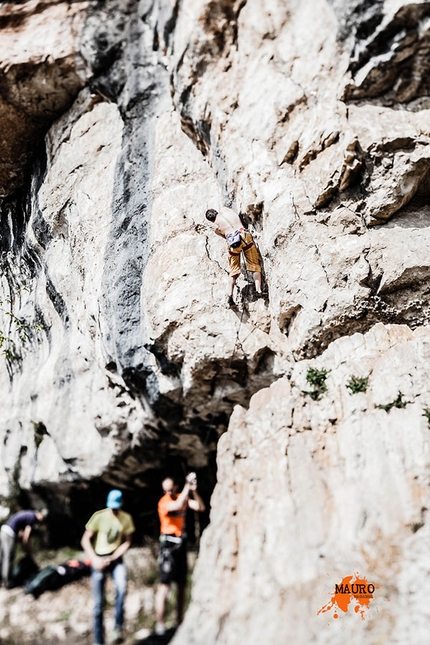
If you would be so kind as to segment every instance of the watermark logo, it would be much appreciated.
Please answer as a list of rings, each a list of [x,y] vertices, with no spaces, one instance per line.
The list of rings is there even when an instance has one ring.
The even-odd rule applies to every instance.
[[[333,610],[333,618],[338,619],[340,610],[345,613],[352,608],[354,612],[360,615],[363,620],[365,619],[365,613],[369,608],[371,600],[373,600],[375,590],[381,586],[370,582],[365,578],[361,578],[358,573],[351,576],[345,576],[339,584],[335,584],[335,589],[330,601],[317,612],[317,615]]]

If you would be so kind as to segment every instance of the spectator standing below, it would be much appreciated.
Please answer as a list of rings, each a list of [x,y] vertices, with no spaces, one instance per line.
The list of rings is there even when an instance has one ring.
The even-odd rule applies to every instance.
[[[2,582],[6,588],[10,588],[13,584],[12,577],[12,569],[15,553],[17,539],[21,540],[22,547],[25,553],[30,556],[32,555],[30,540],[33,527],[36,523],[44,521],[47,515],[47,509],[38,511],[28,510],[23,510],[11,516],[7,522],[2,525],[0,532],[0,551],[1,573]]]
[[[131,538],[135,528],[131,515],[121,510],[122,502],[122,492],[118,490],[112,490],[108,493],[106,508],[93,514],[87,524],[81,542],[82,547],[92,562],[92,582],[94,601],[94,645],[101,645],[105,643],[104,637],[103,614],[105,599],[105,582],[107,574],[111,574],[115,585],[115,623],[112,642],[120,644],[123,640],[124,614],[124,606],[127,584],[127,574],[125,565],[122,557],[131,545]]]
[[[215,225],[215,233],[220,236],[226,239],[227,245],[229,266],[230,270],[229,277],[229,292],[227,304],[230,308],[235,306],[234,297],[234,288],[236,281],[240,274],[240,256],[243,251],[246,265],[246,270],[252,272],[254,280],[256,293],[257,297],[263,297],[262,291],[261,270],[258,251],[251,233],[244,228],[238,214],[230,208],[224,207],[219,212],[213,209],[206,210],[206,219]]]
[[[182,493],[177,494],[177,486],[172,478],[167,478],[161,483],[165,495],[159,500],[158,509],[160,525],[159,584],[156,595],[155,604],[157,621],[156,626],[156,633],[162,636],[165,632],[165,613],[166,601],[170,586],[172,582],[177,582],[177,618],[178,624],[182,623],[184,612],[186,584],[188,570],[185,525],[187,507],[200,513],[205,510],[205,506],[197,490],[197,478],[195,473],[188,473]]]

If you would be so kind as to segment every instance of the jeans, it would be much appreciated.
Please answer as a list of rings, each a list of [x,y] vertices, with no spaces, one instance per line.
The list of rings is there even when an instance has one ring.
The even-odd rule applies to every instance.
[[[92,585],[94,600],[94,642],[98,645],[104,645],[104,636],[103,615],[105,600],[105,582],[107,574],[111,572],[115,587],[115,629],[122,630],[124,622],[124,603],[127,585],[127,575],[126,568],[121,559],[103,570],[92,569]]]

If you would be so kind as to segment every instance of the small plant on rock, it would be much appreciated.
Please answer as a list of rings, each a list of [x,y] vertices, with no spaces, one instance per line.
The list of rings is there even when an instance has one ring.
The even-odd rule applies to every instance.
[[[362,392],[366,392],[369,380],[369,377],[363,377],[351,376],[348,382],[346,383],[346,387],[350,390],[350,394],[354,394]]]
[[[38,323],[30,323],[23,318],[14,314],[12,310],[13,302],[13,298],[5,298],[4,300],[0,299],[0,312],[9,318],[11,322],[7,325],[10,335],[6,335],[4,331],[0,329],[0,351],[8,363],[21,360],[24,346],[30,343],[36,334],[44,330],[44,326]],[[14,291],[18,298],[21,294],[21,290],[29,292],[29,288],[24,284],[21,288]],[[7,303],[7,310],[2,307]]]
[[[36,452],[43,440],[44,436],[49,435],[45,425],[41,422],[37,422],[33,421],[32,422],[34,433],[34,441],[36,448]]]
[[[430,408],[428,407],[424,407],[423,410],[423,417],[424,415],[427,419],[427,423],[429,428],[430,428]]]
[[[424,522],[415,522],[417,523],[412,523],[410,526],[412,533],[415,533],[424,526]]]
[[[377,408],[382,409],[388,412],[393,408],[405,408],[408,402],[403,400],[403,394],[399,391],[398,395],[395,400],[387,404],[380,404],[376,406]]]
[[[313,389],[309,391],[305,390],[302,391],[303,394],[309,396],[316,401],[320,400],[321,396],[327,391],[327,386],[326,382],[327,376],[330,370],[320,369],[310,367],[307,371],[306,378],[307,382],[311,385]]]
[[[6,336],[2,330],[0,330],[0,348],[1,352],[7,360],[12,360],[17,358],[16,344],[10,337]]]

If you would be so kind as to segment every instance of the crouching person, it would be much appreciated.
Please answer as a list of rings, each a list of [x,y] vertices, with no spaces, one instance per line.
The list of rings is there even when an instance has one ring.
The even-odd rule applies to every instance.
[[[164,495],[158,502],[158,510],[160,526],[159,583],[155,600],[157,621],[155,633],[162,636],[165,632],[165,613],[167,596],[172,582],[177,583],[177,619],[178,625],[183,621],[187,575],[187,554],[185,526],[187,508],[200,512],[205,511],[205,505],[197,490],[197,478],[195,473],[189,473],[186,478],[185,486],[180,494],[173,479],[167,477],[162,483]]]
[[[12,571],[17,541],[21,541],[22,548],[27,555],[31,557],[32,553],[30,541],[33,527],[35,524],[43,522],[47,516],[47,509],[38,511],[28,510],[23,510],[13,515],[9,519],[1,528],[0,533],[0,552],[1,574],[2,581],[6,588],[13,587]]]
[[[105,581],[108,574],[112,576],[115,588],[115,625],[112,639],[114,643],[121,643],[124,639],[123,633],[124,623],[124,605],[127,583],[127,577],[126,568],[122,557],[131,545],[131,539],[135,529],[131,515],[121,510],[122,502],[122,493],[118,490],[113,490],[108,493],[106,508],[93,514],[87,524],[81,542],[82,547],[92,562],[92,584],[94,600],[94,645],[101,645],[105,644],[104,633],[103,616],[105,600]]]

